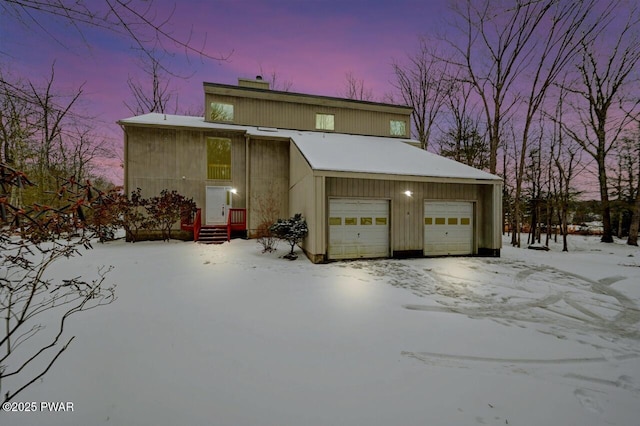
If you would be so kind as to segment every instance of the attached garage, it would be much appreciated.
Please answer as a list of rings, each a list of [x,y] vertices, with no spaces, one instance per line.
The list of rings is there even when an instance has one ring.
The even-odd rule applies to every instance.
[[[329,208],[328,223],[329,233],[328,258],[333,260],[344,259],[389,257],[389,201],[373,199],[329,199]]]
[[[433,154],[396,139],[365,136],[308,132],[291,133],[289,211],[303,213],[309,227],[309,234],[301,245],[312,262],[345,259],[380,258],[388,257],[402,258],[455,255],[500,256],[502,217],[501,212],[502,183],[499,177]]]
[[[474,203],[466,201],[424,201],[424,256],[450,255],[468,255],[474,253]]]

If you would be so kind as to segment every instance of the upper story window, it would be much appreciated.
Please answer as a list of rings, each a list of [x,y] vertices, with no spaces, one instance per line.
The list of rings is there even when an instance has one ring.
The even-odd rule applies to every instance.
[[[395,136],[406,136],[406,125],[405,121],[397,120],[390,120],[390,135]]]
[[[231,180],[231,140],[226,138],[207,137],[207,179],[216,180]]]
[[[335,130],[335,118],[333,114],[328,114],[316,113],[316,129],[321,130]]]
[[[234,106],[231,104],[212,102],[211,104],[210,121],[229,121],[229,122],[234,120]]]

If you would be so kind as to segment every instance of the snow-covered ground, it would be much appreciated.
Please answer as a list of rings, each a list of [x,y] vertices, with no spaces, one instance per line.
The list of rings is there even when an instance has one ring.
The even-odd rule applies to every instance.
[[[360,261],[315,265],[302,258],[292,262],[277,257],[287,252],[283,246],[276,254],[262,255],[255,241],[236,240],[218,247],[181,242],[110,243],[56,264],[52,271],[59,277],[94,276],[99,265],[115,265],[107,280],[117,284],[117,300],[110,305],[78,315],[68,328],[77,339],[45,378],[20,395],[16,401],[73,401],[73,413],[0,413],[0,425],[435,425],[639,425],[640,411],[640,250],[620,244],[604,245],[595,237],[576,236],[571,239],[571,251],[563,254],[556,244],[550,252],[510,248],[506,239],[501,258],[452,258]]]

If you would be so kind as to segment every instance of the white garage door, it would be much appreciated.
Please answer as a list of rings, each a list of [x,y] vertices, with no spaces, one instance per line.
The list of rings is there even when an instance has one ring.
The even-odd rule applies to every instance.
[[[328,259],[346,259],[365,258],[388,257],[389,253],[389,202],[385,200],[336,199],[329,199],[329,217],[328,221],[329,231],[329,238]]]
[[[429,256],[438,255],[461,255],[473,253],[473,202],[438,202],[426,201],[424,207],[424,254]]]

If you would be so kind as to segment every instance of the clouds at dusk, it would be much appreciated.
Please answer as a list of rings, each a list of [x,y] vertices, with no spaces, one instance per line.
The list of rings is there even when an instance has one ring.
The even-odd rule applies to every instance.
[[[239,77],[252,78],[262,73],[267,77],[274,72],[280,82],[290,82],[292,91],[338,97],[344,90],[347,72],[361,79],[377,101],[392,92],[393,73],[391,63],[395,60],[402,61],[419,48],[419,37],[428,36],[436,46],[439,35],[455,37],[457,32],[450,24],[453,18],[449,0],[241,0],[185,0],[180,2],[155,0],[149,15],[176,39],[189,40],[194,48],[203,50],[211,57],[229,57],[225,60],[202,59],[193,53],[186,55],[183,49],[165,38],[157,48],[163,65],[176,75],[170,77],[170,88],[181,112],[201,110],[203,103],[202,82],[236,84]],[[63,20],[32,12],[38,24],[26,20],[24,25],[7,13],[0,13],[0,61],[5,71],[38,84],[44,83],[55,61],[57,91],[70,93],[83,84],[82,112],[95,118],[96,126],[105,138],[121,147],[123,135],[116,121],[133,115],[124,103],[133,101],[126,81],[130,78],[150,86],[150,80],[140,68],[140,52],[128,35],[84,25],[74,26]],[[140,34],[149,48],[152,35],[143,30]],[[148,2],[136,0],[132,3],[142,10]],[[86,3],[93,5],[106,4],[97,0]]]
[[[352,72],[366,83],[378,98],[390,90],[391,60],[403,56],[415,46],[419,35],[427,32],[438,21],[436,11],[445,11],[444,1],[425,2],[353,1],[194,1],[175,2],[155,1],[159,20],[170,17],[166,27],[175,37],[184,40],[191,38],[198,49],[206,38],[205,51],[212,56],[231,56],[225,61],[202,60],[194,55],[185,56],[183,49],[165,41],[163,46],[174,55],[162,58],[166,65],[180,75],[191,76],[188,80],[174,79],[174,85],[182,94],[180,98],[201,96],[202,81],[235,84],[238,77],[253,77],[262,71],[267,73],[276,72],[279,78],[293,83],[292,90],[335,96],[343,88],[346,72]],[[55,59],[59,85],[72,86],[86,82],[86,89],[98,102],[96,112],[118,119],[128,114],[122,102],[129,97],[126,81],[129,75],[141,75],[136,52],[128,38],[106,31],[82,26],[78,28],[42,15],[44,31],[33,24],[26,27],[4,16],[0,32],[3,54],[16,74],[36,80],[47,74],[51,64]]]

